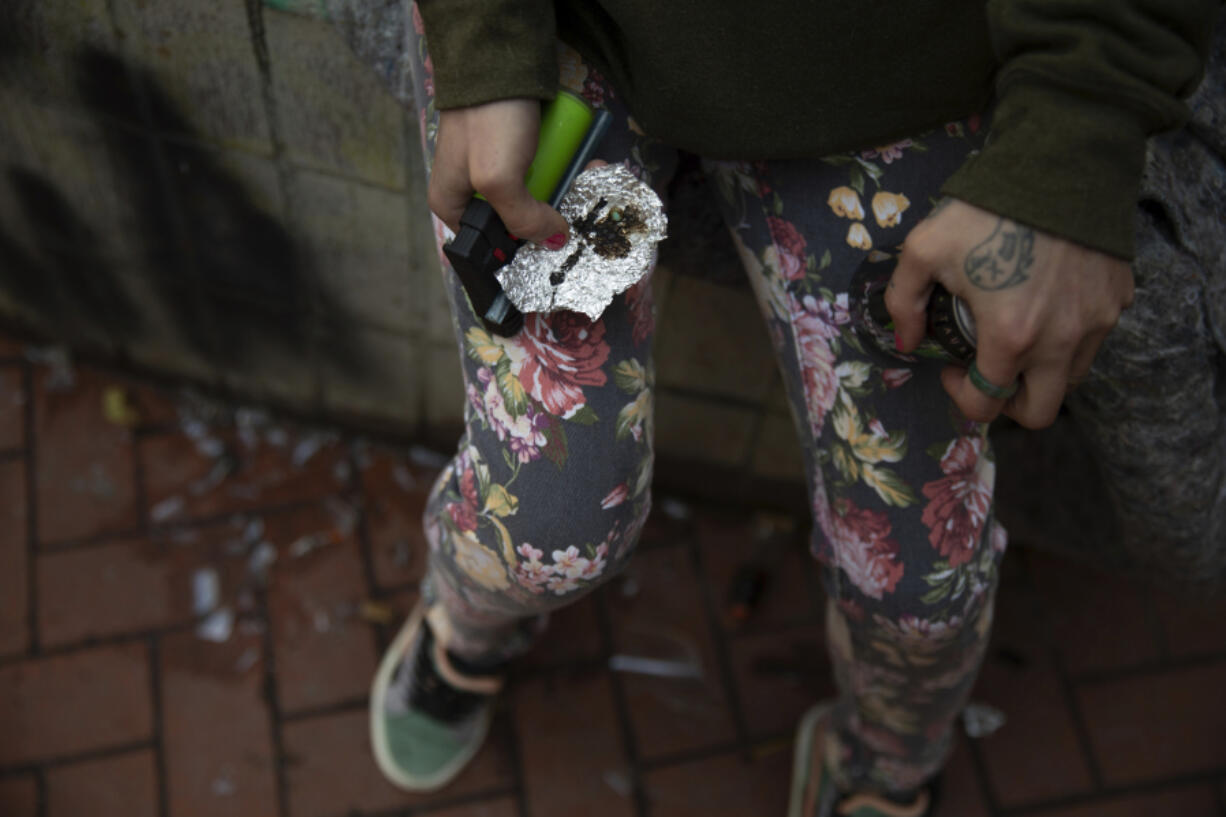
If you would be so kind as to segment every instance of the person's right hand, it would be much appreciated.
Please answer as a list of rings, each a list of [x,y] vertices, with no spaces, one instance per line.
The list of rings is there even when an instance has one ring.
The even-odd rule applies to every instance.
[[[459,232],[461,216],[475,191],[481,193],[498,214],[509,232],[518,237],[542,244],[551,249],[559,249],[566,243],[569,227],[563,217],[549,205],[533,198],[523,182],[536,151],[540,121],[540,102],[530,99],[509,99],[441,112],[428,197],[429,208],[454,232]]]

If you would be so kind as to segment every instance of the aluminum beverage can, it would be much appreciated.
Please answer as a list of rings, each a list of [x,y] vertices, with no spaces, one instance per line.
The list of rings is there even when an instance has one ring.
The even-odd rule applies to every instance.
[[[885,305],[885,293],[897,261],[891,257],[885,260],[866,260],[853,275],[849,295],[849,309],[852,321],[860,335],[882,351],[904,360],[925,358],[966,365],[974,359],[976,350],[976,325],[968,304],[939,284],[935,285],[927,307],[927,335],[911,354],[901,354],[895,347],[894,322]]]

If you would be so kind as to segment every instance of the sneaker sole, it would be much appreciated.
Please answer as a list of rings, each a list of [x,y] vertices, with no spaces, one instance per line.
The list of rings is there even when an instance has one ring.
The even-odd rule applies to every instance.
[[[797,728],[794,753],[791,788],[789,796],[788,817],[803,817],[804,793],[808,780],[808,773],[811,768],[815,728],[818,721],[829,713],[832,706],[828,703],[821,703],[810,708],[802,718]]]
[[[433,775],[420,777],[407,773],[395,763],[390,750],[382,717],[387,689],[396,670],[424,617],[426,607],[419,603],[384,654],[373,681],[370,698],[370,737],[375,759],[380,770],[389,781],[403,790],[414,792],[431,792],[447,786],[466,767],[484,743],[490,724],[491,712],[488,707],[480,722],[471,748],[463,751],[452,761]]]

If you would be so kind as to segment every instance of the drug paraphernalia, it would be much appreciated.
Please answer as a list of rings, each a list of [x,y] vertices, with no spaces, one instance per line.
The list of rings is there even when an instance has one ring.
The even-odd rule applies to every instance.
[[[661,201],[653,189],[621,165],[608,165],[584,171],[562,199],[559,210],[570,225],[569,241],[563,251],[554,251],[535,245],[525,245],[509,264],[495,274],[512,303],[523,313],[549,313],[559,310],[579,311],[596,321],[615,296],[638,282],[649,271],[654,261],[658,242],[665,237],[667,221]]]
[[[507,300],[494,274],[495,270],[509,262],[519,248],[519,240],[509,233],[494,208],[478,194],[470,202],[461,218],[461,230],[444,248],[444,252],[464,287],[474,309],[489,330],[501,335],[514,335],[522,325],[522,316]],[[549,201],[571,165],[593,121],[593,111],[581,97],[561,90],[543,111],[537,150],[525,181],[531,195],[541,201]]]

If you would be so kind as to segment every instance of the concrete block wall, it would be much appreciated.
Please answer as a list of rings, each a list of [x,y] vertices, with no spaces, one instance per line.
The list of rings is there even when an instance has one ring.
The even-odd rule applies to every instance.
[[[49,339],[152,371],[223,389],[242,398],[413,436],[447,440],[459,425],[462,390],[424,195],[417,123],[322,18],[322,0],[4,0],[0,13],[0,318]],[[657,298],[661,311],[657,348],[659,478],[685,486],[698,470],[727,492],[777,497],[781,485],[799,497],[799,457],[766,334],[749,290],[691,276],[680,259],[658,271]]]

